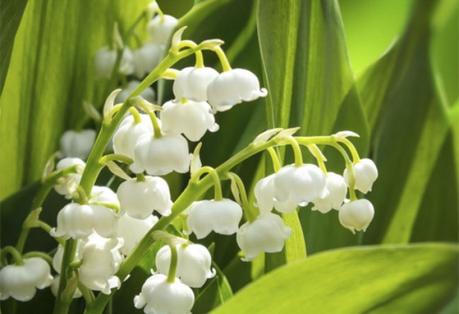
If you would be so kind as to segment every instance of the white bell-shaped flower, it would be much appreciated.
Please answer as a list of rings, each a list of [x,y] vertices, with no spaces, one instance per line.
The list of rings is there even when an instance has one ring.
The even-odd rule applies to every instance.
[[[140,83],[140,82],[136,80],[133,80],[128,82],[126,86],[124,86],[121,92],[117,95],[116,99],[116,103],[122,103],[127,100],[129,96],[135,89]],[[155,102],[155,94],[154,90],[150,87],[147,87],[140,95],[142,98],[150,102]]]
[[[96,132],[91,129],[87,129],[79,131],[69,130],[65,132],[62,136],[60,140],[60,151],[64,157],[71,157],[83,159],[86,159],[90,152],[96,137]]]
[[[173,87],[173,91],[175,96],[177,100],[184,98],[200,102],[207,101],[207,87],[214,79],[218,77],[219,73],[212,68],[208,67],[195,68],[197,67],[186,67],[179,72],[174,82]]]
[[[150,37],[151,43],[159,45],[164,45],[168,44],[170,38],[178,22],[176,18],[172,16],[164,14],[165,15],[157,15],[149,22],[147,27]]]
[[[184,137],[180,135],[170,135],[166,134],[159,138],[149,135],[141,136],[138,140],[134,152],[134,162],[130,167],[134,173],[139,173],[145,171],[151,175],[164,175],[172,172],[185,173],[189,171],[190,163],[190,155],[188,145],[188,143]]]
[[[123,246],[123,242],[121,239],[109,238],[104,238],[93,232],[89,237],[87,241],[82,245],[81,253],[82,263],[78,270],[79,280],[84,286],[92,290],[99,291],[105,294],[109,294],[112,288],[119,288],[121,283],[119,278],[115,274],[117,271],[122,260],[122,256],[119,250]]]
[[[118,224],[118,231],[117,236],[123,239],[124,244],[121,248],[121,253],[125,255],[129,254],[145,235],[158,221],[158,217],[151,215],[144,219],[139,219],[133,218],[126,214],[125,214],[120,217]]]
[[[194,233],[199,240],[205,237],[213,231],[219,234],[228,235],[236,233],[243,213],[240,205],[236,202],[229,199],[224,199],[220,200],[203,200],[192,203],[187,210],[188,217],[187,218],[187,224],[190,231]]]
[[[19,301],[29,301],[36,295],[36,289],[43,289],[51,285],[53,278],[51,275],[51,270],[49,265],[44,259],[37,257],[32,257],[30,258],[25,258],[22,265],[7,265],[0,270],[0,300],[4,300],[11,297]]]
[[[326,178],[326,186],[321,196],[313,202],[314,204],[312,210],[317,210],[322,213],[326,213],[333,209],[339,210],[344,201],[346,197],[347,191],[347,186],[345,180],[342,176],[332,172],[328,172]]]
[[[295,210],[297,205],[305,206],[310,202],[318,198],[322,195],[325,185],[326,180],[325,175],[320,168],[312,164],[305,164],[298,167],[294,165],[283,166],[274,176],[275,197],[281,206],[275,205],[276,209],[283,212],[289,212]],[[288,204],[291,206],[286,206]]]
[[[167,276],[160,274],[154,274],[146,280],[142,287],[141,293],[134,298],[134,304],[137,309],[141,309],[144,308],[144,313],[149,314],[190,314],[194,303],[194,295],[192,289],[183,283],[178,279],[171,283],[167,282]]]
[[[110,78],[111,75],[116,62],[116,57],[117,53],[115,50],[111,50],[107,47],[103,47],[96,52],[95,59],[95,73],[97,77],[102,78]],[[121,74],[128,75],[132,74],[134,70],[132,53],[129,49],[125,48],[123,52],[119,68],[119,71]]]
[[[185,99],[184,102],[180,101],[169,101],[164,104],[160,116],[162,123],[162,130],[167,134],[182,134],[187,137],[190,141],[198,141],[203,137],[207,130],[214,132],[218,130],[219,126],[215,122],[214,114],[212,114],[210,105],[206,101],[197,102]]]
[[[141,79],[158,65],[159,62],[164,50],[161,46],[150,43],[147,43],[141,47],[133,52],[133,60],[134,72],[137,77]]]
[[[55,297],[58,295],[59,283],[60,279],[60,275],[56,275],[52,281],[50,288],[52,293]],[[75,289],[73,296],[74,299],[81,298],[82,296],[82,295],[81,291],[77,288],[78,289]]]
[[[254,189],[254,193],[256,201],[257,207],[263,212],[270,212],[274,205],[275,201],[274,197],[275,193],[274,186],[274,178],[275,174],[273,174],[259,180],[256,184]]]
[[[255,74],[245,69],[234,69],[221,73],[208,85],[207,92],[208,101],[215,111],[225,111],[230,109],[235,105],[244,101],[252,101],[260,97],[265,97],[267,94],[267,90],[263,88],[261,90],[259,81]]]
[[[143,181],[138,181],[135,179],[125,181],[118,186],[117,194],[121,204],[121,208],[130,216],[137,219],[145,219],[151,215],[154,210],[164,216],[170,215],[172,204],[169,187],[167,181],[160,177],[145,176]]]
[[[102,186],[93,186],[93,187],[91,191],[91,196],[89,200],[90,205],[91,204],[102,204],[118,209],[120,208],[120,203],[119,201],[116,193],[108,187]]]
[[[371,159],[365,158],[358,162],[353,165],[354,172],[355,176],[355,188],[363,193],[367,193],[367,192],[371,191],[373,184],[378,177],[378,170],[374,162]],[[349,183],[349,174],[346,168],[344,172],[344,177],[348,185]]]
[[[75,203],[70,203],[63,207],[59,212],[57,218],[57,227],[50,232],[54,237],[58,237],[80,239],[85,238],[95,231],[102,236],[107,237],[111,237],[116,233],[118,217],[113,211],[113,210],[104,206],[96,205],[86,205]]]
[[[214,269],[211,268],[212,262],[210,253],[206,247],[200,244],[194,244],[184,243],[177,245],[177,257],[178,255],[177,263],[176,276],[185,284],[193,288],[199,288],[203,286],[208,279],[214,277],[216,273]],[[157,270],[157,272],[167,275],[168,274],[171,260],[171,248],[167,245],[164,246],[157,252],[155,261]]]
[[[275,214],[268,212],[263,212],[252,222],[247,222],[243,224],[237,233],[237,242],[245,256],[243,260],[248,261],[252,260],[262,252],[271,253],[280,252],[283,248],[286,240],[290,236],[291,230],[288,226],[285,225],[281,217]]]
[[[141,118],[141,122],[135,123],[133,116],[129,115],[125,117],[114,134],[113,139],[113,149],[114,153],[124,155],[133,159],[134,157],[134,150],[137,143],[140,137],[144,135],[153,136],[154,133],[152,124],[150,118],[147,114],[140,114]]]
[[[351,201],[345,204],[340,208],[339,213],[339,220],[342,226],[348,229],[353,233],[356,231],[365,231],[371,222],[374,216],[374,208],[371,202],[365,199],[358,199],[360,200]]]
[[[57,163],[56,168],[57,171],[65,169],[76,165],[76,173],[71,173],[58,179],[57,184],[53,187],[58,194],[63,195],[67,198],[70,199],[77,189],[79,185],[81,178],[83,172],[85,167],[85,162],[78,158],[64,158]]]

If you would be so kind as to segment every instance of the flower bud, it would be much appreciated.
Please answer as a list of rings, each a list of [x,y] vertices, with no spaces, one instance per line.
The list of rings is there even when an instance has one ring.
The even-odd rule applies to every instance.
[[[150,216],[153,212],[155,210],[162,215],[166,216],[170,214],[172,204],[169,187],[167,183],[163,178],[159,177],[145,176],[144,181],[130,180],[125,181],[118,186],[117,194],[121,204],[121,208],[130,216],[137,219],[145,219]]]
[[[134,72],[137,78],[141,79],[158,65],[163,51],[162,47],[151,43],[147,43],[138,49],[133,52],[133,60]]]
[[[112,288],[119,288],[121,284],[119,278],[114,275],[116,273],[122,260],[122,256],[119,251],[123,244],[122,239],[109,238],[104,238],[93,232],[82,245],[81,251],[82,263],[78,270],[79,280],[84,286],[92,290],[99,291],[105,294],[109,294]]]
[[[116,103],[122,103],[127,100],[129,96],[135,89],[140,83],[140,82],[136,80],[132,80],[127,83],[127,85],[123,87],[122,91],[117,95],[116,99]],[[142,98],[150,102],[155,102],[155,94],[154,90],[150,87],[147,87],[140,95]]]
[[[186,67],[179,72],[174,82],[173,87],[173,91],[175,96],[177,100],[184,98],[196,101],[198,102],[207,101],[207,86],[220,74],[212,68],[208,67],[197,68],[195,67]]]
[[[371,202],[365,199],[358,199],[360,200],[351,201],[345,204],[340,208],[339,213],[339,220],[342,225],[353,233],[357,230],[358,231],[365,231],[371,222],[374,216],[374,208]]]
[[[57,163],[56,168],[57,171],[65,169],[76,165],[76,172],[68,174],[58,179],[57,184],[53,187],[58,194],[63,195],[68,199],[70,199],[77,189],[81,180],[81,176],[84,170],[85,166],[85,162],[78,158],[64,158]]]
[[[354,164],[353,166],[355,177],[355,188],[363,193],[367,193],[367,192],[371,191],[373,184],[376,180],[378,176],[378,172],[377,168],[375,164],[371,159],[365,158]],[[349,183],[349,174],[346,168],[344,172],[344,177],[348,185]]]
[[[126,214],[125,214],[120,217],[118,224],[118,231],[117,236],[123,239],[124,244],[120,249],[122,254],[127,255],[131,253],[134,248],[151,228],[157,223],[158,217],[151,215],[144,219],[137,219],[133,218]]]
[[[115,132],[113,138],[113,149],[114,153],[124,155],[133,159],[135,147],[139,138],[143,135],[153,136],[153,127],[150,119],[147,114],[141,114],[141,123],[135,123],[133,116],[129,115],[125,117],[118,128]]]
[[[164,175],[174,171],[180,173],[185,173],[189,171],[190,163],[190,157],[188,143],[184,137],[180,135],[170,135],[166,134],[159,138],[146,134],[138,139],[134,152],[134,162],[130,167],[134,173],[139,173],[145,171],[151,175]]]
[[[224,199],[220,200],[203,200],[192,203],[187,210],[188,215],[187,220],[187,224],[190,231],[194,233],[199,240],[205,237],[212,231],[213,231],[219,234],[228,235],[236,233],[240,221],[242,217],[242,209],[239,204],[229,199]]]
[[[171,35],[178,22],[176,18],[172,16],[164,14],[165,15],[158,15],[153,18],[148,24],[147,28],[150,35],[150,39],[151,43],[159,45],[164,45],[168,44]]]
[[[117,51],[113,50],[109,50],[106,46],[97,51],[95,58],[95,73],[97,77],[102,78],[110,78],[111,75],[116,62]],[[132,74],[134,69],[133,64],[133,57],[131,52],[128,48],[124,48],[119,68],[119,71],[121,74],[128,75]]]
[[[270,253],[279,252],[283,249],[285,241],[290,235],[291,229],[285,225],[281,217],[275,214],[268,212],[260,214],[253,222],[247,222],[241,226],[236,237],[238,245],[241,249],[245,256],[243,260],[248,261],[252,260],[262,252]]]
[[[193,288],[200,288],[205,284],[206,280],[215,276],[215,270],[211,268],[211,256],[208,250],[205,246],[198,244],[191,244],[185,243],[177,245],[178,262],[176,272],[176,276],[185,284]],[[167,244],[159,250],[156,255],[156,267],[158,272],[166,275],[168,274],[171,261],[171,249]]]
[[[36,295],[36,289],[43,289],[51,285],[53,278],[51,275],[51,270],[49,265],[44,259],[36,257],[23,259],[24,265],[8,265],[0,270],[0,300],[4,300],[11,297],[19,301],[29,301]]]
[[[332,172],[328,172],[326,178],[326,185],[321,196],[318,199],[314,200],[314,206],[311,210],[317,210],[322,213],[326,213],[333,209],[339,210],[344,201],[346,197],[347,191],[347,186],[345,181],[342,176]]]
[[[90,152],[96,136],[96,132],[90,128],[85,130],[77,131],[69,130],[65,132],[62,136],[60,140],[60,150],[64,158],[65,157],[71,157],[83,159],[86,159]]]
[[[203,137],[207,130],[214,132],[218,130],[219,126],[215,122],[214,116],[211,112],[211,107],[206,101],[197,102],[190,100],[184,100],[187,101],[183,103],[180,101],[169,101],[164,104],[160,115],[162,123],[162,130],[168,134],[179,134],[183,133],[190,141],[198,141]]]
[[[255,74],[245,69],[234,69],[221,73],[208,85],[207,92],[208,101],[215,111],[225,111],[230,109],[235,105],[244,101],[252,101],[260,97],[265,97],[267,94],[267,90],[263,88],[261,90],[259,81]]]
[[[310,202],[320,197],[322,194],[325,187],[325,174],[316,165],[310,164],[306,164],[299,167],[292,165],[285,166],[276,173],[274,177],[274,183],[275,197],[278,202],[285,206],[275,206],[277,210],[284,212],[294,211],[297,205],[305,206]],[[289,206],[284,205],[289,204]]]
[[[141,293],[134,298],[134,304],[137,309],[141,309],[144,308],[144,313],[191,313],[194,301],[194,295],[192,289],[183,283],[178,279],[171,283],[167,282],[167,276],[160,274],[154,274],[146,280],[142,287]]]

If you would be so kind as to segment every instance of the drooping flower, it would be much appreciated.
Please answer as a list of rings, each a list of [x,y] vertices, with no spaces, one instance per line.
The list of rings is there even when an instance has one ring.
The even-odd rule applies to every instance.
[[[178,279],[171,283],[167,282],[167,276],[160,274],[154,274],[146,280],[142,287],[141,293],[134,298],[134,304],[137,309],[141,309],[144,308],[144,313],[149,314],[175,313],[186,314],[190,313],[194,303],[194,295],[192,289],[183,283]]]
[[[91,195],[89,200],[89,204],[95,204],[95,205],[99,204],[104,205],[108,207],[114,208],[118,210],[120,207],[120,203],[119,201],[116,193],[108,187],[102,186],[93,186],[92,190],[91,191]]]
[[[81,252],[82,263],[78,270],[79,280],[84,286],[92,290],[99,291],[105,294],[109,294],[112,288],[120,288],[120,279],[115,274],[117,271],[122,260],[122,256],[119,250],[122,246],[124,242],[120,239],[110,238],[104,238],[93,232],[88,238],[86,242],[82,245]]]
[[[242,209],[239,204],[229,199],[224,199],[220,200],[203,200],[192,203],[187,210],[188,215],[187,220],[187,224],[190,231],[194,233],[199,240],[207,236],[212,231],[225,235],[230,235],[236,233],[242,216]]]
[[[286,240],[290,236],[291,230],[288,226],[285,225],[281,217],[275,214],[268,212],[263,212],[253,221],[244,223],[239,230],[236,237],[238,244],[244,254],[244,259],[242,260],[248,261],[252,260],[262,252],[271,253],[280,252],[283,248]]]
[[[139,173],[145,171],[151,175],[164,175],[174,171],[180,173],[185,173],[189,171],[190,163],[190,157],[188,143],[184,137],[180,135],[170,135],[166,134],[159,138],[156,138],[148,134],[140,137],[137,142],[134,152],[134,163],[130,166],[132,171],[135,173]]]
[[[156,15],[148,24],[147,28],[150,35],[150,39],[151,43],[159,45],[166,45],[171,37],[172,33],[178,22],[176,18],[172,16],[164,14],[165,15]]]
[[[378,171],[376,165],[371,159],[365,158],[358,162],[353,165],[354,172],[355,176],[355,188],[360,191],[364,193],[371,191],[373,184],[376,180],[378,176]],[[346,168],[344,172],[344,177],[348,185],[349,183],[349,174]]]
[[[147,114],[140,114],[141,118],[141,122],[136,123],[132,115],[129,115],[125,118],[123,120],[118,128],[115,132],[113,138],[113,147],[114,153],[124,155],[133,159],[135,147],[140,137],[144,135],[153,136],[154,133],[152,124],[150,119]]]
[[[339,213],[339,220],[342,225],[353,233],[356,231],[365,231],[371,222],[374,216],[374,208],[371,202],[365,199],[358,199],[360,200],[351,201],[345,204],[340,208]]]
[[[127,85],[123,87],[122,91],[117,95],[116,99],[116,103],[121,103],[127,100],[129,96],[135,89],[140,83],[140,82],[136,80],[132,80],[127,83]],[[154,90],[150,87],[147,87],[140,95],[142,98],[150,102],[155,102],[155,94]]]
[[[81,179],[81,176],[84,170],[85,166],[85,162],[78,158],[64,158],[58,162],[56,166],[56,170],[62,170],[76,165],[76,172],[68,174],[58,179],[57,184],[53,187],[58,194],[63,195],[67,198],[70,199],[77,189]]]
[[[208,85],[207,94],[208,101],[215,111],[225,111],[230,109],[235,105],[244,101],[252,101],[260,97],[265,97],[267,94],[267,90],[263,88],[261,90],[259,81],[255,74],[245,69],[234,69],[221,73]]]
[[[254,193],[257,205],[261,212],[269,212],[273,209],[275,201],[274,197],[275,193],[274,188],[274,178],[275,174],[273,174],[259,180],[256,184],[254,189]]]
[[[141,47],[133,52],[133,60],[134,72],[137,77],[141,79],[152,70],[154,69],[159,62],[163,51],[162,47],[151,43],[147,43]]]
[[[111,75],[116,62],[116,57],[117,53],[115,50],[111,50],[107,47],[103,47],[96,52],[95,59],[95,73],[97,77],[104,78],[110,78]],[[128,75],[132,74],[134,70],[132,59],[132,53],[129,49],[125,48],[122,55],[119,70],[120,74]]]
[[[60,140],[60,151],[64,157],[71,157],[83,159],[86,159],[90,152],[96,136],[96,132],[91,129],[87,129],[79,131],[69,130],[65,132],[62,136]]]
[[[162,123],[162,130],[168,134],[182,134],[187,137],[190,141],[198,141],[203,137],[207,130],[214,132],[218,130],[219,126],[215,122],[214,114],[212,114],[210,105],[204,101],[197,102],[185,99],[184,102],[180,101],[169,101],[164,104],[160,116]]]
[[[205,284],[206,280],[215,276],[215,270],[211,268],[212,261],[210,253],[206,247],[200,244],[195,244],[183,243],[176,246],[177,250],[178,260],[176,272],[176,276],[185,284],[193,288],[200,288]],[[156,266],[158,272],[166,275],[168,274],[171,260],[171,249],[167,244],[159,250],[156,255]]]
[[[53,278],[51,275],[51,270],[49,265],[44,259],[37,257],[32,257],[30,258],[25,258],[22,265],[7,265],[0,270],[0,300],[5,300],[10,297],[11,297],[19,301],[29,301],[36,295],[36,289],[43,289],[51,285]]]
[[[326,213],[333,209],[339,210],[344,201],[346,197],[347,191],[347,186],[345,180],[342,176],[332,172],[328,172],[326,178],[326,185],[321,196],[313,201],[314,205],[312,210],[317,210],[322,213]]]
[[[321,196],[325,187],[326,180],[325,175],[320,168],[312,164],[306,164],[301,166],[290,165],[282,167],[276,174],[273,179],[274,183],[275,197],[279,204],[275,204],[276,209],[283,212],[289,212],[294,210],[299,205],[304,206]]]
[[[151,228],[157,223],[158,217],[151,215],[144,219],[139,219],[133,218],[126,214],[125,214],[120,217],[118,224],[118,231],[117,236],[123,239],[124,244],[120,249],[122,254],[127,255],[131,253],[134,248]]]
[[[184,98],[192,100],[199,102],[207,101],[207,88],[210,83],[219,75],[217,71],[212,68],[208,67],[203,67],[199,68],[195,67],[186,67],[179,72],[174,82],[173,87],[173,91],[175,96],[177,100]]]
[[[169,187],[167,183],[163,178],[159,177],[145,176],[144,181],[130,180],[125,181],[118,186],[117,194],[121,204],[121,208],[130,216],[137,219],[145,219],[150,216],[153,212],[155,210],[162,215],[166,216],[170,214],[172,204]]]

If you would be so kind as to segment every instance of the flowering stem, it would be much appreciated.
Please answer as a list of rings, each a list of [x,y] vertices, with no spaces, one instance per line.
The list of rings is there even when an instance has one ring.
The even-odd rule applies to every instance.
[[[216,201],[221,200],[223,199],[223,195],[222,191],[221,182],[219,177],[218,174],[215,169],[209,166],[205,166],[201,168],[200,168],[196,174],[194,176],[194,180],[199,181],[201,176],[204,174],[209,174],[213,181],[214,187],[214,198]]]
[[[169,283],[173,283],[174,282],[176,277],[176,273],[178,261],[178,256],[176,246],[175,244],[169,244],[169,245],[171,252],[171,258],[169,270],[167,278],[167,282]]]
[[[154,111],[155,110],[151,110],[151,109],[143,99],[139,99],[136,101],[136,105],[138,106],[149,115],[151,121],[153,126],[154,132],[154,137],[159,139],[162,135],[161,129],[158,120]]]
[[[243,209],[244,209],[244,213],[246,220],[250,222],[254,221],[259,214],[259,213],[258,209],[250,205],[244,184],[241,178],[236,174],[230,171],[227,175],[236,185],[239,191],[240,196]]]
[[[311,144],[307,146],[309,150],[316,160],[319,166],[324,173],[327,173],[327,169],[325,163],[326,160],[322,153],[316,144]]]
[[[73,296],[76,286],[72,287],[72,286],[67,287],[68,283],[72,280],[72,272],[69,266],[73,260],[76,252],[77,246],[77,240],[72,239],[68,239],[65,243],[63,256],[61,268],[58,293],[56,297],[56,300],[53,312],[55,314],[67,313],[73,298]]]
[[[52,264],[52,258],[47,254],[43,252],[37,251],[33,251],[29,252],[28,251],[25,255],[24,253],[24,258],[37,257],[41,258],[48,262],[50,264]]]
[[[78,288],[81,292],[84,299],[86,303],[86,304],[90,304],[95,301],[95,297],[92,291],[87,288],[82,284],[79,281],[78,284]]]
[[[23,259],[20,252],[14,247],[12,246],[7,246],[2,249],[1,248],[0,259],[3,259],[7,253],[12,257],[16,265],[22,265],[24,264]]]
[[[273,168],[274,172],[278,172],[279,171],[281,167],[281,163],[278,155],[276,151],[273,147],[269,147],[267,150],[269,154],[272,161]]]
[[[303,164],[303,159],[301,149],[297,141],[292,137],[287,137],[286,140],[288,143],[292,148],[294,155],[295,166],[298,167],[302,166]]]
[[[202,51],[198,50],[195,53],[195,59],[196,57],[195,66],[196,68],[200,68],[204,67],[204,61]],[[198,45],[194,42],[190,40],[182,40],[178,46],[179,49],[187,47],[190,48],[196,48],[197,46]]]
[[[119,161],[129,165],[133,163],[133,160],[127,156],[120,154],[109,154],[100,158],[99,163],[103,165],[105,165],[110,161]]]
[[[357,197],[355,191],[355,175],[353,165],[347,153],[342,146],[336,143],[332,144],[332,146],[339,151],[345,161],[347,170],[349,174],[349,191],[350,199],[353,200],[357,200]]]
[[[140,115],[138,111],[135,107],[131,107],[130,106],[129,111],[133,117],[135,125],[136,124],[138,124],[142,122],[141,116]]]
[[[351,141],[346,138],[337,138],[337,142],[340,142],[347,146],[347,147],[351,153],[352,159],[354,163],[356,163],[360,161],[360,157],[354,145]]]
[[[218,46],[219,47],[215,47],[213,50],[216,54],[219,60],[222,67],[222,69],[224,72],[229,71],[232,69],[227,57],[222,48]]]

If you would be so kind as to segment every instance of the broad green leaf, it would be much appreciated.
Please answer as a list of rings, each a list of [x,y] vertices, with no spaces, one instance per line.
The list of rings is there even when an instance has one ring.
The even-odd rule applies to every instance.
[[[342,249],[318,254],[307,259],[286,265],[261,278],[236,294],[232,299],[217,309],[212,313],[337,313],[348,314],[373,312],[380,313],[435,313],[455,297],[455,287],[457,283],[457,262],[459,255],[459,250],[457,246],[438,244],[422,244],[424,245],[367,247]]]
[[[78,122],[84,114],[83,101],[91,101],[97,86],[93,71],[93,58],[96,50],[109,43],[114,21],[118,21],[121,25],[125,25],[136,18],[140,11],[146,6],[147,0],[127,2],[123,1],[108,1],[30,0],[27,5],[16,35],[5,83],[0,100],[0,151],[5,152],[0,159],[0,170],[2,177],[0,184],[0,199],[12,193],[24,184],[31,183],[39,177],[48,158],[57,148],[59,137],[65,129],[76,127]]]
[[[369,198],[374,203],[376,212],[374,222],[367,231],[364,238],[366,242],[374,243],[382,240],[389,243],[404,243],[409,241],[414,223],[431,174],[448,130],[448,122],[443,105],[436,92],[429,60],[429,43],[430,39],[429,26],[430,14],[434,1],[420,1],[415,8],[410,22],[403,36],[379,61],[372,66],[359,82],[362,100],[366,111],[372,135],[373,157],[379,169],[380,175]]]

